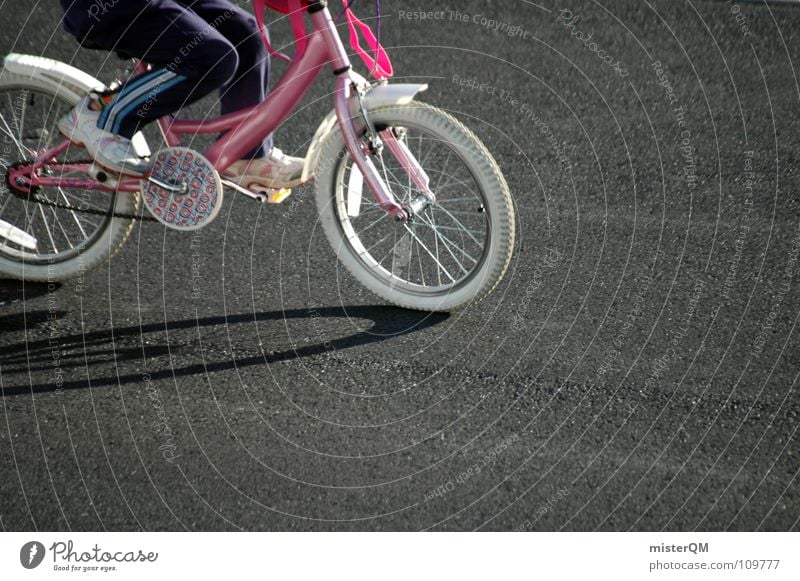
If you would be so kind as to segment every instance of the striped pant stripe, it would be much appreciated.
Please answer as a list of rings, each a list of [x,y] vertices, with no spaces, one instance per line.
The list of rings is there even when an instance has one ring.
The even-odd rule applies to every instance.
[[[116,121],[112,130],[113,133],[118,133],[122,122],[130,112],[150,99],[155,99],[158,93],[166,90],[186,79],[187,78],[177,74],[174,78],[162,84],[158,85],[147,94],[140,96],[139,98],[132,102],[116,116]]]
[[[177,75],[170,71],[163,70],[147,80],[143,83],[137,83],[136,87],[130,90],[122,91],[106,110],[110,109],[109,113],[107,114],[103,128],[114,133],[118,132],[121,123],[124,117],[122,113],[131,102],[139,100],[143,102],[147,100],[148,94],[159,86],[173,79]]]
[[[104,127],[108,117],[116,103],[128,92],[133,90],[157,76],[163,72],[160,70],[156,70],[148,73],[136,80],[124,86],[117,95],[115,95],[114,100],[105,107],[102,112],[98,121],[98,127]]]

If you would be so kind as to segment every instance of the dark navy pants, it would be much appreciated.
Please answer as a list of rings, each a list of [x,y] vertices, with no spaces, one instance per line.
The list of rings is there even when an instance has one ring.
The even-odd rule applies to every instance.
[[[107,130],[128,137],[148,123],[199,99],[215,89],[219,89],[222,115],[261,102],[266,96],[269,74],[269,60],[253,15],[225,0],[61,0],[65,13],[64,26],[83,42],[108,50],[114,50],[143,60],[153,65],[153,70],[128,80],[101,115],[98,125]],[[248,157],[261,157],[272,148],[271,135],[263,145],[250,153]]]

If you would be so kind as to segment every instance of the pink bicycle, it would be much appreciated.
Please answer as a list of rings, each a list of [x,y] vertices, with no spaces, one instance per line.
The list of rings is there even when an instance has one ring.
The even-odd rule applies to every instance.
[[[515,232],[513,204],[505,179],[493,157],[474,134],[451,115],[414,99],[427,85],[387,83],[392,65],[368,29],[346,11],[351,36],[360,33],[373,54],[358,50],[378,79],[370,82],[353,70],[347,51],[325,2],[304,0],[277,2],[253,1],[260,24],[265,4],[290,15],[297,48],[287,69],[266,100],[255,107],[212,119],[189,120],[166,117],[157,122],[165,145],[150,156],[151,170],[143,179],[111,176],[87,158],[84,149],[64,139],[55,127],[57,120],[90,90],[106,88],[97,79],[67,64],[36,56],[13,54],[6,56],[0,79],[0,163],[5,176],[0,193],[0,274],[28,281],[58,281],[75,277],[109,258],[126,240],[136,219],[155,219],[172,228],[193,229],[209,223],[220,209],[224,188],[263,202],[280,202],[290,192],[252,191],[220,178],[220,173],[289,117],[321,70],[332,70],[335,78],[334,108],[319,125],[306,153],[304,179],[313,179],[320,222],[337,257],[362,284],[382,299],[403,307],[432,311],[452,311],[484,298],[501,281],[511,259]],[[225,132],[202,153],[181,146],[180,136]],[[135,142],[149,153],[144,136],[137,134]],[[135,63],[140,71],[148,65]]]

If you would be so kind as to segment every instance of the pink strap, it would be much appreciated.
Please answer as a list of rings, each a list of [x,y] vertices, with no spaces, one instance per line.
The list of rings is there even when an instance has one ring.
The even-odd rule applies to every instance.
[[[348,0],[342,0],[350,33],[350,45],[354,52],[359,56],[375,78],[384,79],[393,76],[393,68],[390,60],[384,49],[378,42],[370,27],[361,21],[350,9]],[[289,7],[289,15],[293,32],[296,39],[296,57],[304,53],[307,43],[307,34],[303,17],[304,9],[301,0],[286,0]],[[292,61],[290,57],[273,49],[269,40],[264,23],[264,11],[267,6],[267,0],[253,0],[255,16],[262,39],[270,55],[288,61]],[[362,37],[370,52],[363,48],[358,37]]]
[[[302,55],[305,50],[307,42],[307,35],[303,19],[304,10],[300,0],[288,0],[289,10],[289,17],[294,35],[297,40],[296,45],[296,57]],[[285,54],[274,50],[269,40],[264,23],[264,12],[267,7],[267,0],[253,0],[254,8],[254,13],[261,36],[269,55],[289,62],[293,59]]]
[[[378,42],[370,27],[357,18],[348,5],[348,0],[342,0],[345,10],[345,15],[347,19],[350,31],[350,44],[355,53],[358,54],[373,76],[377,79],[384,79],[393,76],[393,68],[390,60],[384,49]],[[371,52],[367,52],[361,45],[359,41],[359,31],[364,40]]]
[[[288,0],[290,11],[290,20],[293,33],[296,40],[296,51],[295,58],[304,54],[306,48],[308,35],[306,30],[304,16],[306,8],[300,0]]]

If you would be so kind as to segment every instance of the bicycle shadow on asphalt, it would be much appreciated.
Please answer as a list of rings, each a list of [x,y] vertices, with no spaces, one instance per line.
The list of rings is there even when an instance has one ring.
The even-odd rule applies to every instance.
[[[61,283],[24,283],[20,281],[9,279],[0,279],[0,308],[34,299],[45,295],[49,292],[54,292],[61,287]],[[47,321],[49,315],[48,311],[31,311],[0,316],[0,335],[8,332],[23,331],[39,326]],[[59,317],[64,315],[64,311],[53,311],[52,317]],[[0,364],[3,360],[2,356],[5,351],[3,347],[0,347]]]
[[[0,307],[19,302],[22,302],[43,296],[49,292],[53,292],[61,288],[61,283],[31,282],[24,282],[12,279],[0,279]]]
[[[449,314],[419,312],[384,306],[351,306],[347,307],[319,307],[312,309],[301,309],[204,317],[115,328],[65,335],[50,333],[49,337],[2,346],[0,360],[3,397],[66,390],[141,383],[145,374],[152,380],[186,377],[304,358],[370,344],[424,330],[448,320]],[[114,368],[126,362],[143,361],[143,348],[149,362],[160,355],[176,355],[184,345],[167,342],[161,345],[150,342],[154,337],[173,331],[211,328],[218,326],[291,320],[334,319],[370,319],[375,325],[351,335],[304,346],[268,352],[261,348],[261,354],[222,361],[207,361],[213,349],[205,350],[203,362],[176,368],[148,369],[127,374],[85,378],[87,368],[109,365]],[[9,385],[9,380],[16,376],[28,378],[34,372],[56,372],[56,367],[64,381]],[[26,321],[48,321],[48,311],[33,311],[25,314]],[[21,315],[0,316],[0,329],[7,327],[10,319],[19,319]],[[85,377],[78,380],[67,380],[69,375],[80,373]]]

